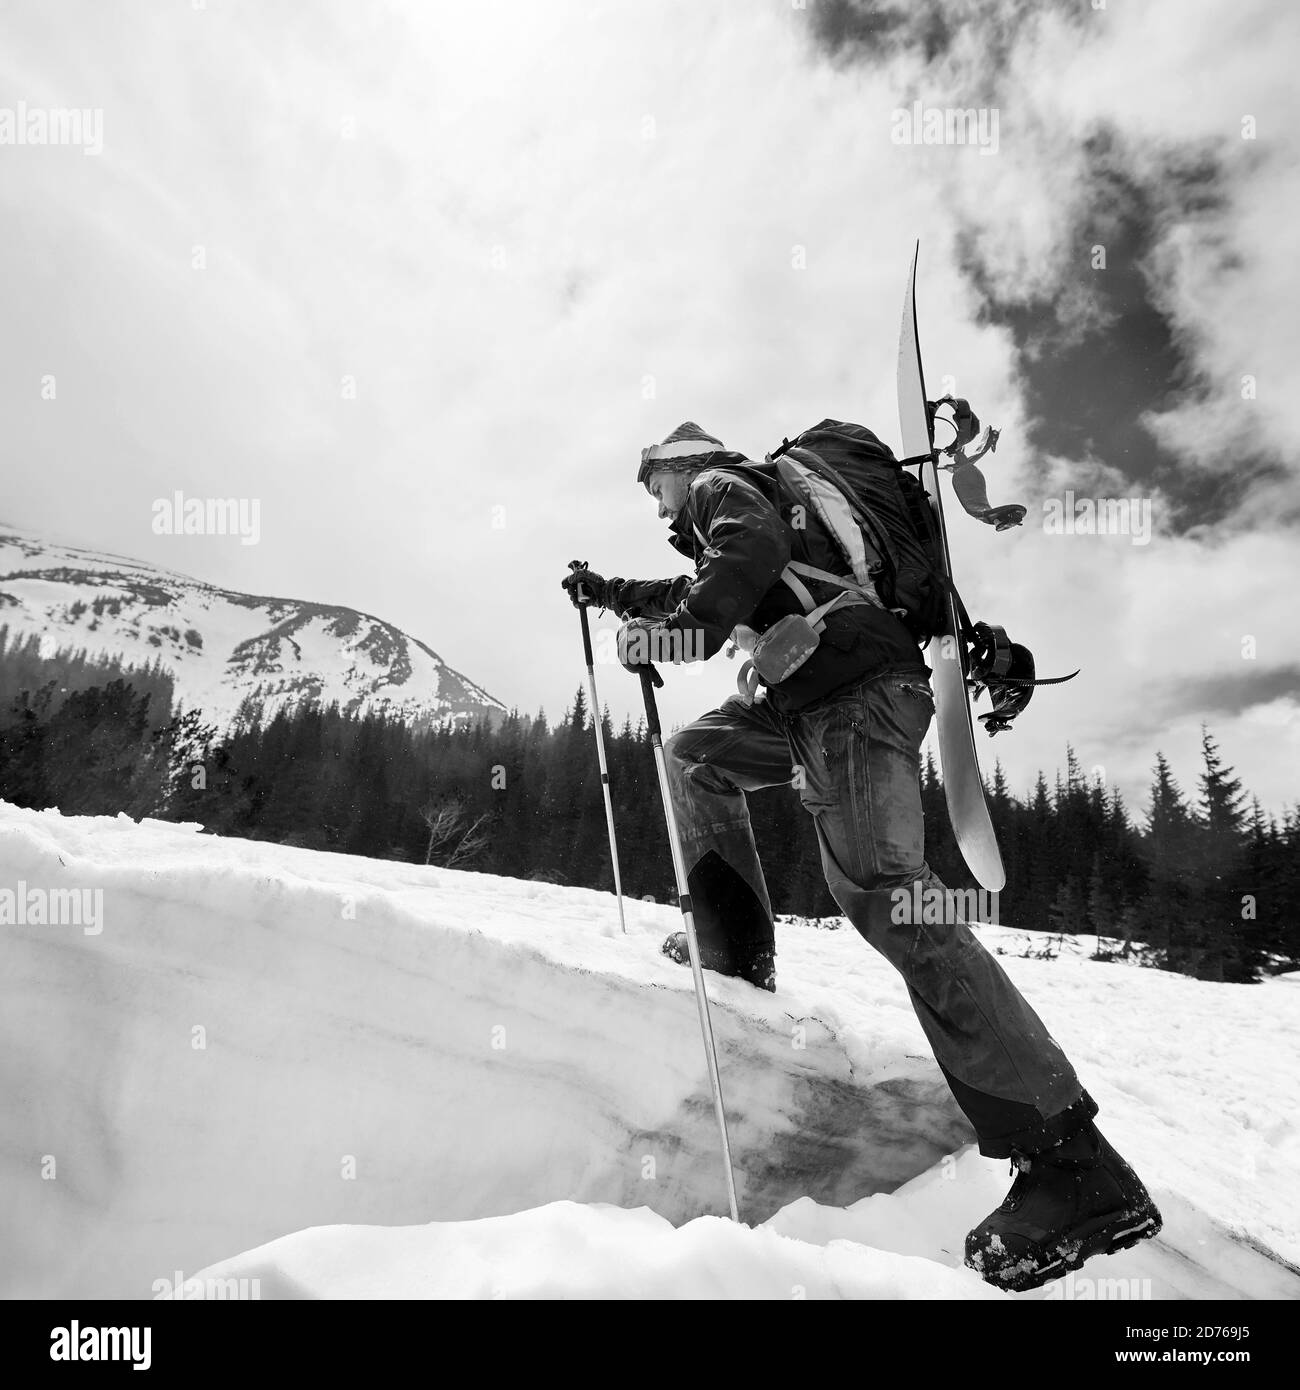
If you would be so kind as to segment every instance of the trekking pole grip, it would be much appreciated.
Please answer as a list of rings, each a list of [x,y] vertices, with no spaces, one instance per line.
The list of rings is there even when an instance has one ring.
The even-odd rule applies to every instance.
[[[590,600],[586,590],[581,584],[575,586],[580,600],[584,600],[579,607],[579,612],[583,641],[585,662],[589,669],[593,667],[594,663],[591,641],[587,607]],[[575,560],[569,563],[570,570],[576,573],[585,572],[588,568],[587,561]]]
[[[652,741],[661,738],[661,728],[654,690],[654,682],[653,667],[646,666],[640,668],[638,673],[641,681],[645,707],[648,733]]]

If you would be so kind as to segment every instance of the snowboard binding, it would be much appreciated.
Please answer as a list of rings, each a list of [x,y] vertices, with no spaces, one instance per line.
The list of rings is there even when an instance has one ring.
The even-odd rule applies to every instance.
[[[1036,678],[1034,656],[1024,645],[1010,641],[1003,627],[980,622],[974,624],[971,630],[968,660],[968,681],[977,700],[987,689],[993,708],[977,717],[991,736],[1010,728],[1014,720],[1028,705],[1035,686],[1063,683],[1079,675],[1079,669],[1067,676],[1052,678]]]
[[[952,461],[937,466],[951,473],[954,490],[967,513],[1002,531],[1020,525],[1027,512],[1022,504],[1005,504],[994,508],[988,500],[986,479],[976,464],[978,460],[995,451],[1001,431],[991,426],[983,427],[965,398],[956,398],[949,394],[926,404],[932,437],[939,408],[945,404],[951,407],[952,419],[943,421],[954,429],[953,441],[937,452]]]

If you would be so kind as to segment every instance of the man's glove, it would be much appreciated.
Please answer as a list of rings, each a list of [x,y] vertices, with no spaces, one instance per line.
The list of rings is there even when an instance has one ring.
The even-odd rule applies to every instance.
[[[617,651],[620,662],[630,673],[638,675],[647,668],[654,687],[663,687],[663,681],[652,662],[660,647],[659,635],[665,631],[663,623],[640,617],[624,623],[617,636]]]
[[[605,608],[609,607],[608,582],[601,576],[585,568],[571,570],[562,581],[562,585],[568,593],[574,606],[580,608],[590,606]]]

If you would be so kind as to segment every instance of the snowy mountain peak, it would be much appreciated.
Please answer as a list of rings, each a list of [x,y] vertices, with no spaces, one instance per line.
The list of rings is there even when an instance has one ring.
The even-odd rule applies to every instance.
[[[271,718],[278,709],[304,702],[330,704],[355,714],[383,714],[425,727],[501,717],[505,706],[445,663],[431,648],[387,622],[351,608],[229,591],[142,561],[61,544],[0,525],[0,627],[8,626],[11,638],[37,633],[48,652],[67,647],[142,665],[158,660],[175,680],[177,701],[224,725],[240,715]]]

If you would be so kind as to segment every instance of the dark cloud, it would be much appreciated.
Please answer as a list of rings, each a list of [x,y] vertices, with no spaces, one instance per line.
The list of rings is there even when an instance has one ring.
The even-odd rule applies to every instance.
[[[914,53],[930,65],[950,56],[959,36],[975,36],[984,63],[991,71],[999,67],[1026,23],[1050,11],[1079,26],[1086,22],[1086,5],[1072,0],[906,0],[811,0],[809,12],[813,42],[823,55],[840,64],[886,60],[902,53]]]
[[[1284,698],[1300,699],[1300,665],[1253,669],[1253,663],[1242,662],[1240,671],[1154,681],[1142,688],[1139,698],[1098,708],[1092,733],[1094,744],[1108,748],[1117,765],[1141,762],[1151,756],[1151,750],[1167,745],[1171,728],[1189,719],[1208,725],[1212,730],[1257,707]]]
[[[1255,481],[1281,472],[1277,460],[1245,449],[1221,468],[1194,469],[1159,445],[1142,418],[1198,399],[1205,389],[1170,316],[1155,295],[1147,267],[1159,233],[1172,220],[1191,221],[1223,210],[1222,179],[1214,157],[1203,151],[1169,150],[1154,174],[1135,175],[1114,132],[1099,131],[1083,142],[1084,172],[1078,190],[1077,234],[1053,272],[1050,291],[1037,298],[1014,298],[996,287],[981,256],[978,229],[968,226],[958,236],[959,264],[980,293],[979,321],[1009,329],[1017,352],[1019,378],[1029,412],[1028,443],[1043,451],[1096,462],[1118,470],[1138,491],[1163,490],[1174,510],[1166,520],[1176,532],[1222,519],[1239,504]],[[1092,263],[1096,246],[1104,249],[1104,267]],[[1090,485],[1086,473],[1075,481],[1081,491]]]
[[[1257,483],[1285,475],[1281,459],[1246,436],[1233,441],[1232,457],[1210,458],[1198,467],[1161,447],[1142,418],[1211,399],[1211,385],[1197,377],[1191,344],[1183,340],[1152,276],[1152,254],[1170,227],[1188,226],[1223,273],[1235,268],[1232,255],[1208,231],[1227,210],[1227,180],[1215,151],[1190,144],[1153,149],[1148,136],[1139,155],[1113,127],[1096,125],[1078,135],[1083,168],[1064,218],[1078,230],[1046,277],[1049,288],[1033,295],[995,275],[983,251],[1002,231],[971,219],[955,229],[959,265],[979,293],[978,320],[1009,331],[1028,414],[1026,439],[1032,449],[1084,461],[1072,485],[1081,493],[1102,488],[1105,470],[1117,470],[1135,495],[1159,490],[1170,503],[1161,525],[1176,534],[1222,522],[1234,512]],[[907,52],[936,70],[960,99],[1004,101],[1013,93],[998,92],[1007,54],[1042,6],[1019,3],[882,3],[869,0],[818,0],[813,13],[812,38],[824,54],[841,63],[876,64]],[[1086,6],[1057,6],[1061,14],[1077,21]],[[1105,269],[1092,265],[1095,245],[1105,247]],[[952,50],[958,29],[966,41],[959,61]],[[1010,132],[1004,128],[1004,158],[1016,158],[1006,147]]]
[[[1251,708],[1283,697],[1300,698],[1300,666],[1293,665],[1251,671],[1243,661],[1243,672],[1230,674],[1222,673],[1191,679],[1184,679],[1168,691],[1165,697],[1169,705],[1180,713],[1202,714],[1207,716],[1237,715]]]
[[[890,4],[870,3],[866,0],[815,0],[810,10],[814,40],[827,55],[839,61],[888,57],[900,51],[918,50],[928,62],[944,54],[950,47],[953,33],[950,21],[937,3]]]
[[[1188,717],[1215,725],[1283,697],[1300,698],[1300,666],[1292,665],[1252,670],[1252,663],[1242,662],[1242,671],[1160,681],[1144,688],[1139,702],[1113,714],[1117,722],[1108,735],[1118,744],[1134,751],[1159,745],[1171,725]]]

